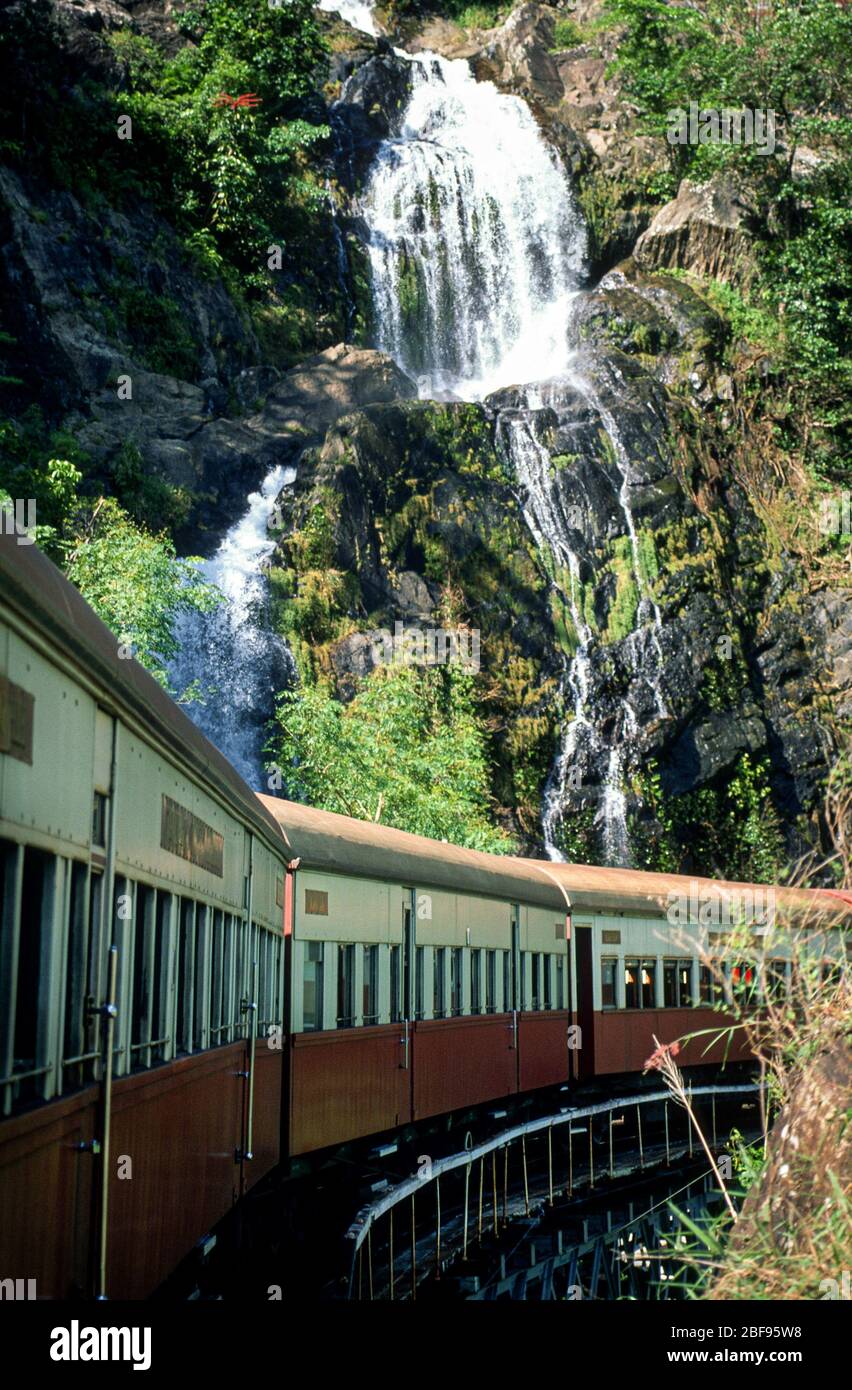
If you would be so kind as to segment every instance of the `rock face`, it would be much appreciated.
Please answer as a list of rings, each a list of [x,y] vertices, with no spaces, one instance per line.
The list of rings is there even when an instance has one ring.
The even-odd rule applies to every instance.
[[[0,285],[8,328],[23,346],[28,376],[41,379],[40,404],[62,410],[78,405],[120,373],[152,371],[196,382],[226,403],[229,383],[260,355],[257,340],[220,283],[203,278],[168,226],[143,208],[131,217],[108,208],[89,213],[73,195],[28,184],[7,168],[0,171],[0,218],[3,230],[0,252]]]
[[[635,261],[646,269],[681,269],[714,279],[744,281],[747,277],[749,207],[729,177],[717,176],[703,185],[682,180],[675,199],[660,209],[649,226],[638,239],[633,254]]]
[[[194,500],[188,522],[177,530],[178,544],[194,553],[210,554],[229,523],[244,509],[246,496],[276,464],[294,463],[305,448],[319,441],[337,418],[370,403],[414,396],[416,389],[390,359],[377,352],[341,344],[284,373],[275,373],[262,407],[240,421],[212,416],[203,389],[173,378],[138,372],[133,379],[133,398],[120,400],[114,389],[101,390],[90,401],[91,419],[77,430],[80,443],[105,472],[132,444],[148,473],[187,491]]]

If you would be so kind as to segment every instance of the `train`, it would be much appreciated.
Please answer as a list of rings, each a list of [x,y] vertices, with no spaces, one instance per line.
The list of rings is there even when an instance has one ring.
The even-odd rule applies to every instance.
[[[22,1280],[42,1298],[146,1298],[260,1182],[298,1160],[517,1097],[640,1073],[656,1038],[666,1040],[720,1024],[700,946],[708,930],[702,907],[732,901],[757,931],[770,909],[794,934],[806,920],[832,932],[852,919],[849,897],[487,854],[253,792],[180,707],[117,640],[48,557],[8,528],[0,535],[0,887],[0,1291]],[[727,1048],[690,1043],[681,1058],[686,1066],[719,1066]],[[791,968],[781,945],[775,973]]]

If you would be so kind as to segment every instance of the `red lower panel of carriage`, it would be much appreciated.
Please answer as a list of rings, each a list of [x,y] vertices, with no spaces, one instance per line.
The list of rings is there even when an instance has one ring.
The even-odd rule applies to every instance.
[[[735,1031],[732,1040],[724,1031],[732,1021],[709,1009],[656,1009],[594,1012],[593,1066],[596,1075],[643,1071],[644,1064],[655,1050],[655,1037],[660,1044],[678,1041],[688,1034],[702,1034],[682,1044],[677,1060],[680,1066],[692,1066],[747,1061],[750,1055],[742,1039],[741,1030]]]
[[[419,1021],[414,1026],[413,1117],[419,1119],[504,1097],[517,1091],[517,1051],[511,1015],[502,1014]]]
[[[568,1031],[572,1016],[566,1011],[548,1011],[521,1014],[519,1018],[519,1081],[518,1088],[521,1092],[568,1082],[569,1076]]]
[[[293,1035],[290,1040],[290,1154],[298,1155],[405,1124],[411,1120],[411,1080],[412,1046],[409,1038],[408,1069],[405,1065],[404,1026],[400,1023]]]
[[[282,1055],[257,1051],[251,1163],[237,1161],[245,1138],[247,1046],[242,1041],[117,1080],[113,1087],[107,1244],[107,1291],[110,1298],[140,1298],[149,1294],[170,1274],[196,1242],[230,1211],[240,1191],[252,1186],[279,1161]],[[99,1134],[99,1088],[94,1086],[5,1122],[0,1141],[0,1272],[19,1271],[21,1277],[37,1279],[37,1297],[62,1298],[91,1294],[98,1234],[97,1199],[101,1159],[91,1153],[91,1141]]]

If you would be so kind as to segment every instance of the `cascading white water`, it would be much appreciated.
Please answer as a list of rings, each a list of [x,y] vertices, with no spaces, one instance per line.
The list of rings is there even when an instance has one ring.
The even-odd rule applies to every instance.
[[[398,137],[384,141],[371,170],[361,204],[367,226],[378,343],[416,380],[422,397],[431,398],[447,393],[477,400],[503,384],[548,378],[566,367],[569,359],[568,323],[585,256],[585,232],[561,163],[542,138],[532,114],[521,99],[500,94],[491,83],[475,81],[467,64],[424,53],[412,59],[412,92]]]
[[[630,498],[631,464],[615,417],[603,403],[599,394],[585,377],[574,373],[572,382],[591,404],[603,423],[615,454],[616,463],[621,477],[618,497],[630,540],[634,578],[640,598],[636,618],[636,627],[629,641],[635,646],[637,634],[642,630],[649,613],[652,620],[649,629],[656,656],[651,673],[645,677],[650,685],[661,718],[666,718],[668,713],[660,686],[660,675],[665,664],[660,639],[662,619],[659,607],[649,590],[641,562],[638,536]]]
[[[427,53],[411,58],[411,95],[397,136],[382,143],[360,201],[368,235],[377,341],[418,383],[420,396],[480,399],[506,384],[555,382],[555,392],[569,384],[587,399],[609,435],[622,479],[617,496],[630,540],[639,599],[636,640],[649,623],[658,656],[660,615],[642,574],[639,542],[630,501],[631,467],[616,422],[576,366],[570,323],[586,254],[585,231],[562,165],[543,139],[526,103],[473,79],[467,64]],[[605,855],[611,864],[629,863],[622,740],[636,725],[636,714],[625,699],[619,728],[606,746],[589,710],[590,630],[582,613],[579,558],[571,542],[571,527],[551,478],[551,455],[536,433],[533,413],[544,406],[548,388],[529,385],[519,410],[501,413],[497,438],[511,460],[522,491],[525,517],[541,553],[550,557],[555,582],[572,620],[576,646],[566,661],[559,694],[571,713],[543,797],[542,818],[546,851],[551,858],[562,858],[557,842],[569,782],[583,758],[603,767],[599,813]],[[650,680],[660,715],[666,714],[657,674]]]
[[[542,809],[542,824],[545,849],[550,860],[565,860],[557,841],[569,784],[577,791],[581,759],[591,760],[597,753],[607,759],[598,816],[607,863],[615,865],[628,864],[630,851],[623,780],[624,768],[620,739],[606,752],[599,730],[589,715],[590,685],[590,652],[594,637],[583,615],[580,558],[571,544],[571,534],[579,529],[564,508],[560,490],[553,485],[551,452],[536,434],[534,411],[543,405],[542,390],[525,392],[527,410],[522,414],[505,413],[498,419],[498,438],[511,460],[522,492],[524,516],[541,554],[549,559],[551,579],[567,605],[571,617],[575,643],[573,654],[567,659],[560,689],[560,702],[573,707],[573,714],[563,731],[559,750],[545,788]],[[622,736],[636,733],[636,717],[625,700]]]
[[[544,444],[536,437],[533,414],[507,415],[500,419],[498,427],[500,442],[511,459],[522,490],[522,504],[525,518],[541,554],[551,558],[553,580],[568,605],[574,628],[576,647],[566,666],[560,689],[560,702],[573,705],[573,715],[563,735],[559,755],[554,763],[543,797],[542,822],[545,848],[549,858],[560,861],[564,858],[556,842],[568,777],[582,746],[596,744],[596,732],[587,714],[589,694],[589,652],[591,633],[581,611],[579,559],[569,544],[570,525],[551,484],[551,456]]]
[[[211,614],[185,613],[175,628],[181,649],[169,672],[172,685],[181,692],[195,682],[201,698],[186,705],[189,715],[255,790],[267,790],[263,770],[264,712],[269,712],[273,697],[286,682],[280,676],[295,678],[295,669],[289,650],[261,621],[266,590],[262,567],[275,545],[267,529],[279,492],[295,479],[295,469],[278,466],[266,476],[259,491],[248,496],[246,512],[225,536],[215,554],[202,567],[203,577],[222,591],[225,601]]]

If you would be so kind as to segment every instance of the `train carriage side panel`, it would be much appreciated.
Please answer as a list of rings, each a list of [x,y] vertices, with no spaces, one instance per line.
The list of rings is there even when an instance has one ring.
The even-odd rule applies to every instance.
[[[661,1043],[677,1042],[689,1034],[703,1033],[683,1044],[678,1062],[685,1067],[746,1060],[747,1054],[741,1038],[735,1034],[732,1042],[721,1036],[731,1019],[700,1000],[697,944],[675,932],[662,915],[597,915],[590,933],[593,962],[595,1072],[601,1075],[641,1071],[656,1047],[655,1038]]]
[[[568,947],[565,916],[533,905],[526,907],[522,943],[525,983],[524,1007],[519,1016],[519,1091],[524,1091],[567,1082],[569,1078],[568,1030],[571,1019],[568,1004]]]
[[[423,953],[423,1008],[414,1025],[414,1118],[420,1119],[507,1096],[517,1091],[517,1040],[508,988],[513,905],[509,902],[462,893],[455,894],[424,889],[419,894],[429,899],[430,915],[417,914],[417,950]],[[473,1009],[473,952],[480,953],[480,1007]],[[490,973],[495,976],[489,1005]]]
[[[411,1056],[406,1059],[399,1005],[404,896],[401,885],[301,869],[296,873],[292,954],[293,985],[290,1042],[290,1153],[303,1153],[404,1124],[411,1120]],[[391,1000],[393,962],[396,1003]]]

